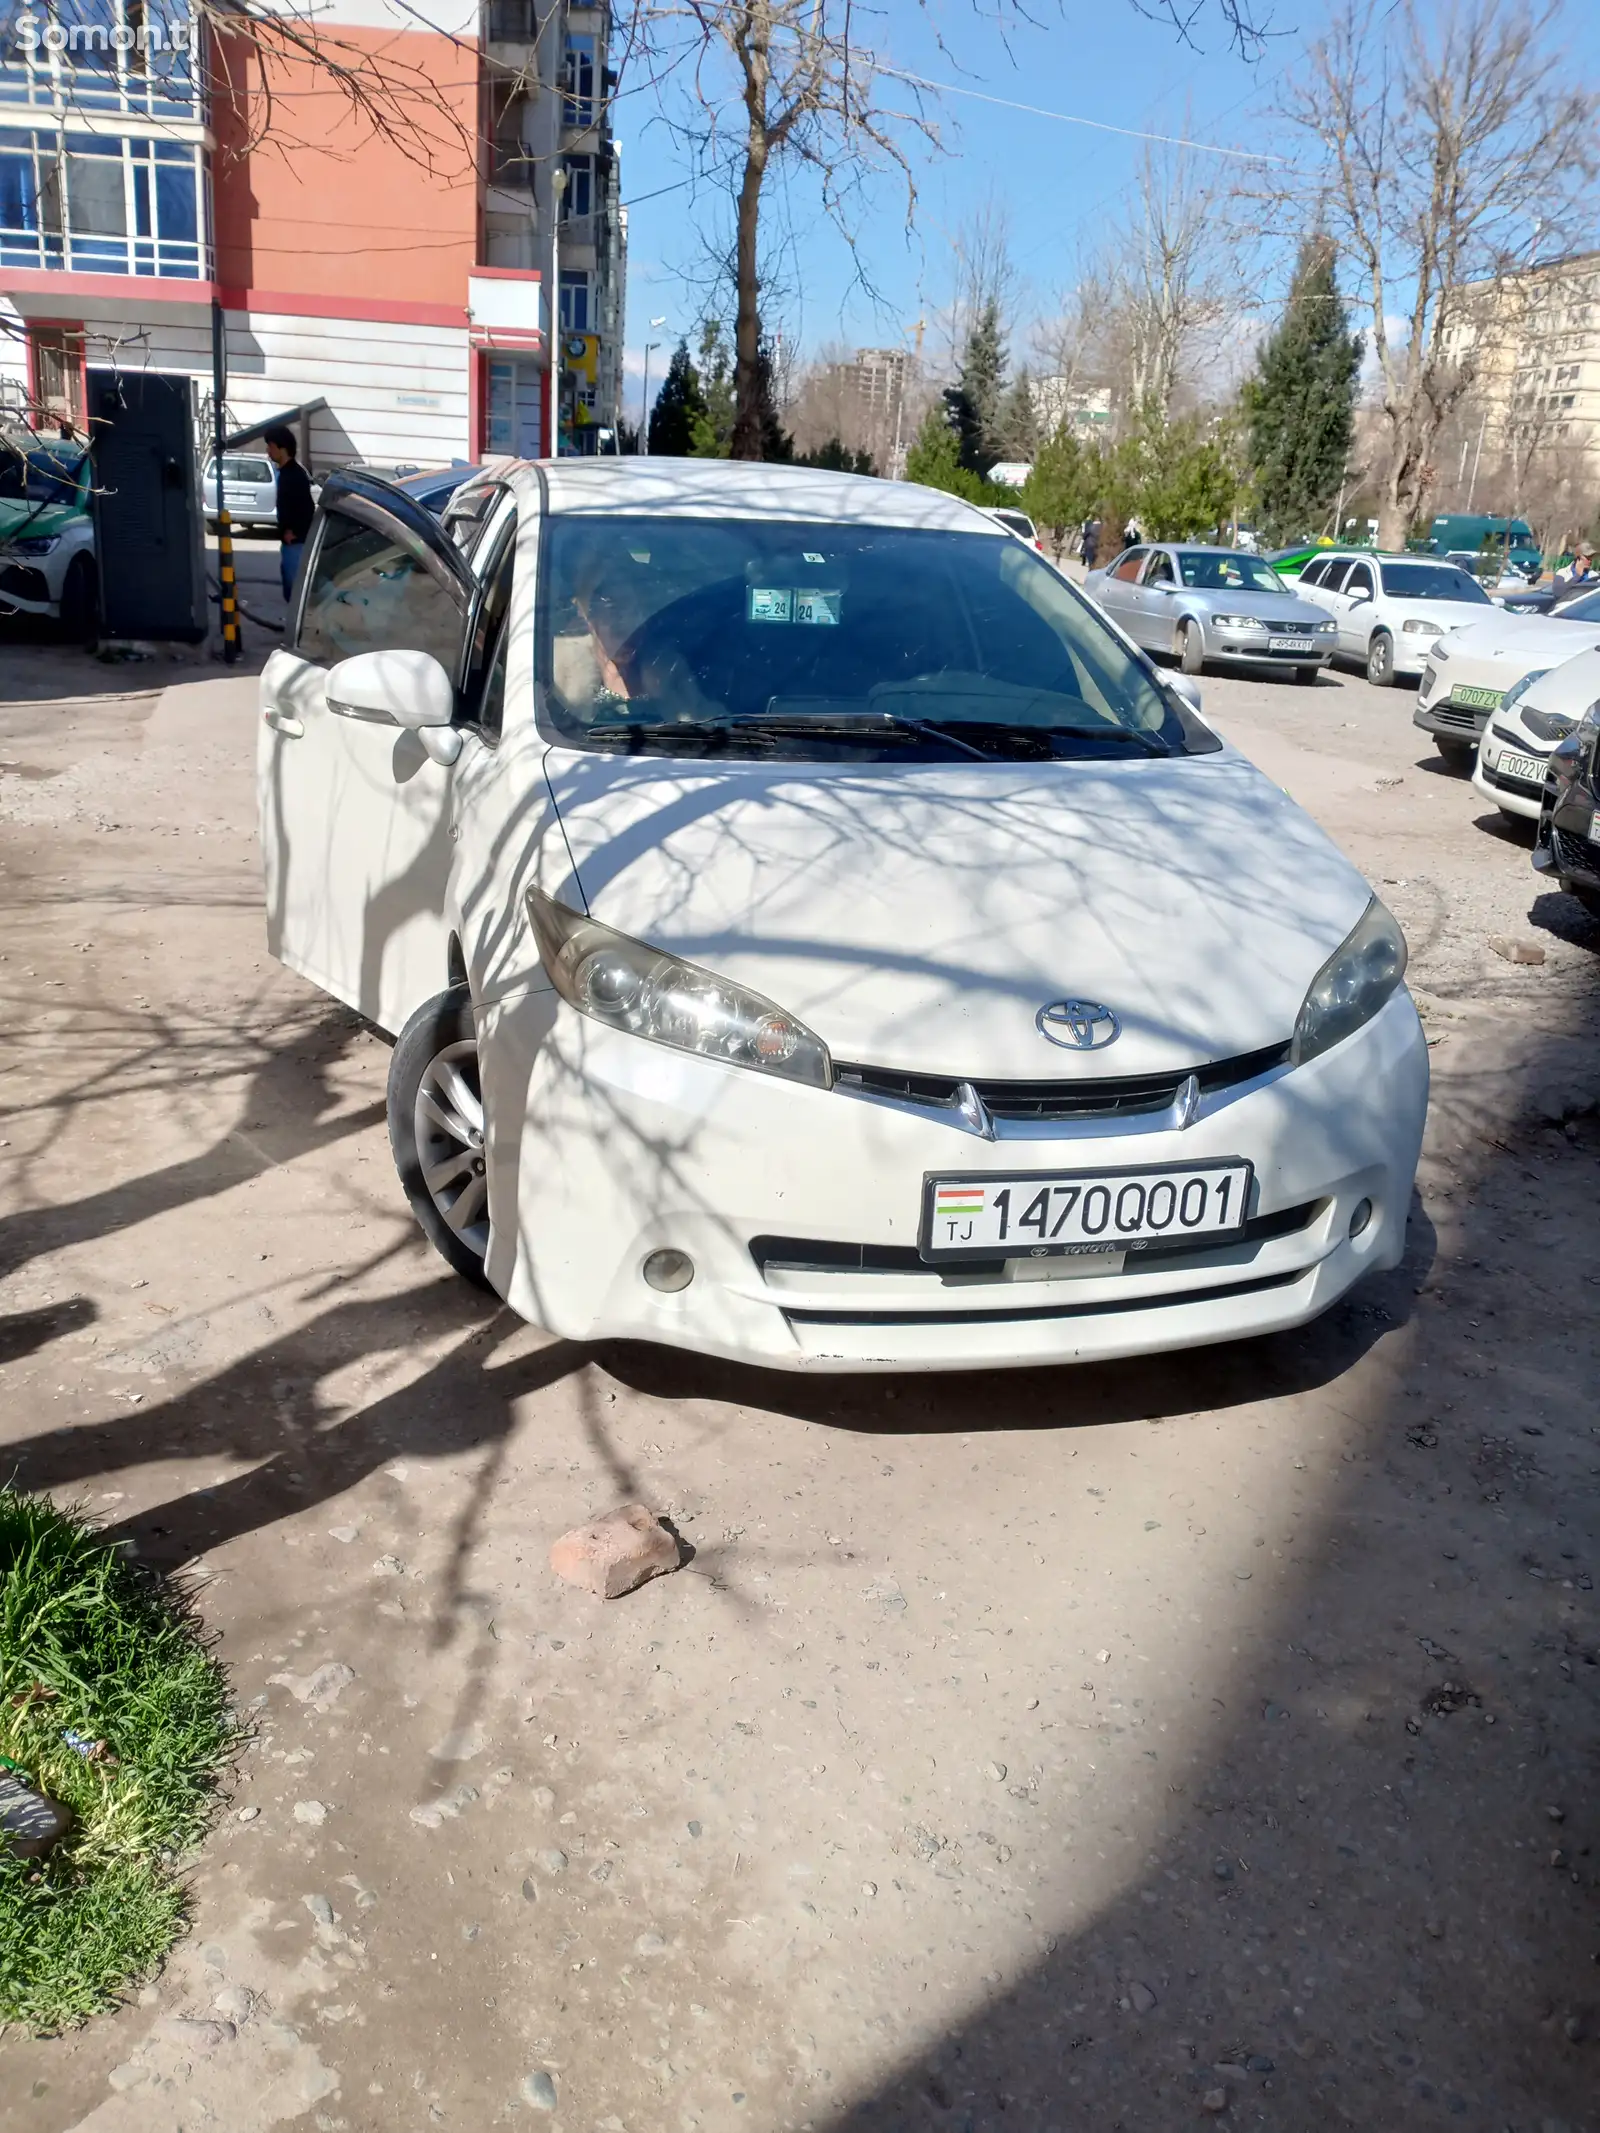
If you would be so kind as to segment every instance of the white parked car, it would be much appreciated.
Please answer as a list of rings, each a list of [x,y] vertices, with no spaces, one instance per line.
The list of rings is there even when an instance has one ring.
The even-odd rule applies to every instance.
[[[391,1033],[390,1138],[412,1209],[448,1261],[556,1335],[650,1340],[771,1366],[828,1371],[1004,1366],[1156,1352],[1303,1324],[1402,1252],[1429,1075],[1398,927],[1357,871],[1292,801],[1195,715],[1191,686],[1129,646],[1055,570],[970,505],[923,487],[775,466],[612,458],[495,465],[452,497],[444,521],[372,477],[335,474],[325,485],[288,632],[263,672],[258,791],[271,951]]]
[[[1043,545],[1039,538],[1035,523],[1027,513],[1018,508],[1003,507],[986,507],[986,514],[998,524],[1042,552]]]
[[[1600,706],[1600,645],[1550,667],[1531,669],[1508,689],[1490,718],[1479,747],[1471,782],[1476,790],[1508,815],[1538,821],[1542,810],[1548,762],[1552,750],[1576,730],[1587,712]]]
[[[0,439],[0,618],[21,613],[60,622],[64,636],[77,643],[93,637],[98,622],[98,583],[90,459],[85,446],[66,440],[36,438],[32,434]]]
[[[1398,556],[1335,549],[1311,559],[1298,576],[1296,591],[1331,614],[1339,625],[1334,658],[1360,662],[1370,683],[1388,687],[1401,675],[1420,675],[1431,645],[1462,622],[1464,607],[1493,608],[1479,582],[1453,563],[1423,556]]]
[[[1432,647],[1419,691],[1414,723],[1432,733],[1442,756],[1464,769],[1493,714],[1499,711],[1508,693],[1528,675],[1551,670],[1600,644],[1600,595],[1597,591],[1565,606],[1556,614],[1511,614],[1497,609],[1493,616],[1455,630]]]
[[[225,453],[222,461],[223,475],[222,498],[235,528],[276,527],[276,480],[273,462],[263,453]],[[219,510],[215,461],[214,457],[206,463],[203,480],[203,499],[206,518],[215,527]]]

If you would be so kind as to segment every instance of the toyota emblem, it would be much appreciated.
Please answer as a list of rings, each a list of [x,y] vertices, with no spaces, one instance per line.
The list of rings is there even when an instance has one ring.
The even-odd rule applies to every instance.
[[[1036,1026],[1047,1040],[1061,1047],[1082,1050],[1102,1049],[1114,1042],[1121,1033],[1121,1024],[1116,1014],[1102,1003],[1070,998],[1048,1003],[1037,1012]]]

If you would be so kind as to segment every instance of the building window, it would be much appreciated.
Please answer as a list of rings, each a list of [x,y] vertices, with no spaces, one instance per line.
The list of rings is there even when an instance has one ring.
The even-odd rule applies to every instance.
[[[563,126],[590,128],[595,122],[595,87],[596,41],[593,35],[568,35],[563,53],[560,85],[563,97]]]
[[[562,197],[561,220],[567,221],[577,218],[586,218],[593,212],[593,190],[594,186],[593,157],[588,155],[575,155],[564,158],[566,182]]]
[[[202,150],[190,143],[170,140],[0,128],[0,266],[202,279],[210,274],[203,224],[204,170]]]
[[[0,53],[0,107],[145,115],[194,120],[199,116],[199,30],[185,6],[169,0],[37,0],[15,15]]]
[[[590,277],[587,271],[562,268],[560,276],[560,327],[563,332],[584,333],[590,331]]]

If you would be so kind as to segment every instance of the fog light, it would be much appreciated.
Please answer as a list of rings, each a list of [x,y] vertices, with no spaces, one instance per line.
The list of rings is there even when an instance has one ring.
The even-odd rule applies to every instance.
[[[662,1249],[651,1252],[645,1259],[641,1269],[645,1283],[660,1292],[673,1293],[685,1289],[694,1279],[694,1266],[691,1258],[685,1253],[672,1249]]]
[[[1351,1214],[1348,1235],[1353,1240],[1365,1231],[1371,1220],[1373,1212],[1372,1201],[1364,1197],[1356,1206]]]

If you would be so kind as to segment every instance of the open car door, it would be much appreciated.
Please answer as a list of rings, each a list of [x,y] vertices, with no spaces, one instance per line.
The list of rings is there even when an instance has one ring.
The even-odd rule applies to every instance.
[[[283,649],[274,652],[263,673],[257,795],[265,872],[269,948],[276,957],[387,1031],[398,1032],[414,1007],[443,989],[447,964],[445,890],[449,867],[449,768],[430,755],[417,731],[328,696],[328,673],[343,660],[369,652],[429,653],[455,679],[476,583],[470,566],[437,518],[399,490],[373,476],[344,471],[327,477],[305,555]]]

